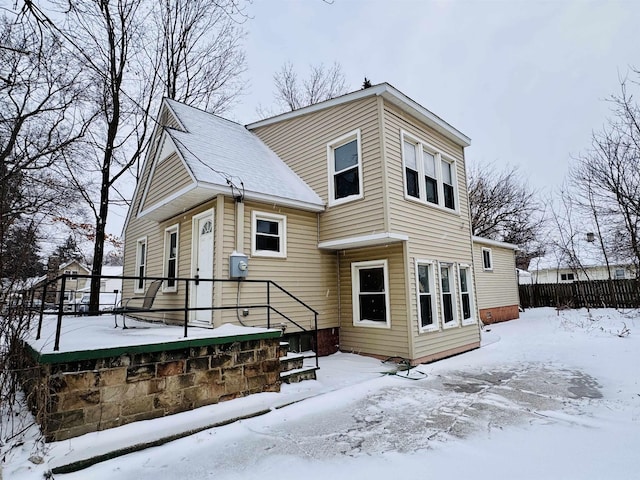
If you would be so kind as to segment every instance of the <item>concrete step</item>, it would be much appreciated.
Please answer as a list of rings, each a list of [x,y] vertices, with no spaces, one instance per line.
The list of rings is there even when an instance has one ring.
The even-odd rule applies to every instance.
[[[285,341],[281,341],[279,345],[279,348],[278,353],[279,357],[282,357],[286,356],[289,351],[289,343]]]
[[[312,366],[309,366],[281,372],[280,377],[283,383],[297,383],[301,381],[308,380],[317,380],[316,373],[319,367]]]
[[[291,371],[292,370],[302,368],[305,357],[304,355],[291,353],[288,353],[284,356],[280,356],[280,371],[283,372]]]

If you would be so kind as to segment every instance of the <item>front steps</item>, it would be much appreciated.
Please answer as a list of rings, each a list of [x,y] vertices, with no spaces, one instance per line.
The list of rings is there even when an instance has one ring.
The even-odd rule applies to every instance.
[[[316,380],[316,372],[319,368],[314,365],[304,365],[305,358],[311,358],[316,355],[314,354],[310,356],[303,353],[292,353],[288,351],[289,346],[288,342],[280,342],[280,378],[283,383],[297,383],[306,380]]]

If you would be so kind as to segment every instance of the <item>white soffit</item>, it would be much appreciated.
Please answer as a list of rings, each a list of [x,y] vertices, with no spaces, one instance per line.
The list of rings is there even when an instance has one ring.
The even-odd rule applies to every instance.
[[[389,232],[385,232],[381,233],[327,241],[319,243],[317,248],[331,250],[341,250],[388,244],[408,241],[409,239],[408,235]]]

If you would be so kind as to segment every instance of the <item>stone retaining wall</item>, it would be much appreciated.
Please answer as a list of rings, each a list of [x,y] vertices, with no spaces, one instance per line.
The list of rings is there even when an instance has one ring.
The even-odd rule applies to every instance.
[[[67,361],[63,363],[40,363],[25,349],[22,381],[29,403],[48,441],[59,441],[94,431],[104,430],[137,421],[156,418],[255,393],[280,390],[278,350],[279,338],[271,338],[173,350],[145,353],[125,354],[90,360]]]

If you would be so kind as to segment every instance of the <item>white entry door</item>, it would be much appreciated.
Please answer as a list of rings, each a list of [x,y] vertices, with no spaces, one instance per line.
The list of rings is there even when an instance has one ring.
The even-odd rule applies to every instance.
[[[213,210],[198,215],[193,218],[193,247],[192,270],[192,277],[207,279],[213,278],[213,252],[214,248],[213,233]],[[203,308],[211,308],[213,299],[213,283],[210,281],[201,281],[192,283],[191,290],[192,297],[191,302],[192,307]],[[212,310],[198,310],[191,313],[191,320],[196,323],[210,324],[212,319]]]

